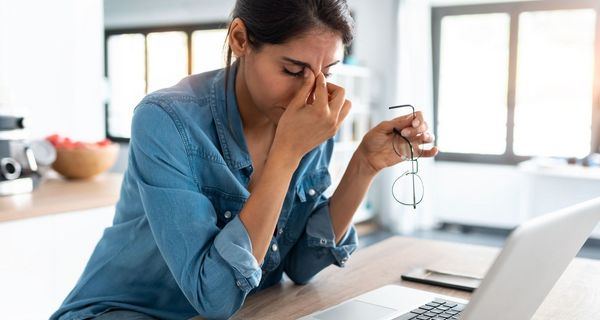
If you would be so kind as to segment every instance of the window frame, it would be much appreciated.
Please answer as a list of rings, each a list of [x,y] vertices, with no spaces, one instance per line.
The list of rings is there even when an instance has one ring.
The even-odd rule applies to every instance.
[[[592,132],[590,152],[600,152],[600,2],[596,0],[549,0],[547,1],[537,1],[515,2],[432,7],[431,17],[432,27],[433,92],[434,114],[434,135],[438,136],[438,105],[440,54],[441,24],[442,19],[447,16],[494,13],[507,13],[510,17],[508,86],[507,95],[507,119],[506,148],[504,154],[499,155],[466,153],[440,152],[434,159],[443,161],[468,162],[509,165],[515,165],[532,157],[516,155],[513,150],[516,82],[518,47],[519,15],[524,12],[581,9],[594,9],[596,13],[596,21],[595,30],[592,111]]]
[[[104,30],[104,75],[108,80],[108,41],[109,37],[117,35],[134,33],[143,35],[145,44],[145,79],[146,85],[145,91],[147,91],[148,81],[148,63],[147,38],[148,34],[156,32],[169,32],[173,31],[184,32],[187,36],[187,63],[188,67],[187,74],[192,75],[192,36],[193,32],[198,31],[221,29],[226,29],[229,23],[224,22],[215,22],[196,24],[173,25],[165,26],[153,26],[122,28],[108,28]],[[130,138],[111,135],[109,130],[110,102],[104,103],[105,132],[106,138],[112,141],[120,143],[128,143]]]

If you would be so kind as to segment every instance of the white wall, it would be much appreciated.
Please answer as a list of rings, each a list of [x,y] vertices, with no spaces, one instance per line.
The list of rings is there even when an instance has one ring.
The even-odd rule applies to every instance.
[[[491,227],[512,228],[520,222],[520,195],[523,191],[522,187],[522,176],[514,166],[507,166],[437,161],[435,164],[433,178],[430,182],[432,194],[433,210],[437,218],[443,221]]]
[[[61,0],[55,1],[33,0],[0,0],[0,83],[3,105],[0,110],[27,116],[30,124],[29,133],[32,138],[42,137],[55,132],[81,139],[98,139],[104,137],[103,84],[103,0]]]
[[[182,24],[187,24],[206,23],[226,21],[235,3],[234,0],[163,0],[104,0],[105,24],[107,28],[117,28]]]

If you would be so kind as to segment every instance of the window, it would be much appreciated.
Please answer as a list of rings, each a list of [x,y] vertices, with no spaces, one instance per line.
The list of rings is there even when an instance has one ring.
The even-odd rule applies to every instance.
[[[225,64],[224,46],[227,32],[223,24],[184,26],[179,27],[111,30],[106,30],[106,53],[105,74],[109,82],[109,100],[106,106],[106,134],[109,139],[116,141],[128,141],[130,137],[131,123],[134,108],[141,100],[147,94],[160,89],[172,86],[187,75],[223,68]]]
[[[434,68],[435,129],[440,151],[438,160],[485,162],[489,163],[514,164],[533,156],[582,157],[598,149],[598,138],[594,134],[600,132],[600,123],[592,121],[599,117],[598,104],[600,76],[600,24],[598,17],[600,2],[584,0],[568,1],[544,1],[489,4],[433,8],[432,17]]]

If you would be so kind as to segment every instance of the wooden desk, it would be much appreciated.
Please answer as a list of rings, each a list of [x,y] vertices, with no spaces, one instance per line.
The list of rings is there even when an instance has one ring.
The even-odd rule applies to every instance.
[[[59,213],[109,206],[114,205],[118,199],[121,185],[123,178],[123,174],[105,173],[90,180],[65,180],[56,176],[50,177],[46,180],[35,190],[31,193],[0,197],[0,223],[3,222]]]
[[[414,268],[425,266],[439,269],[483,276],[493,261],[499,250],[495,248],[399,237],[394,237],[370,247],[360,250],[353,255],[344,268],[331,266],[324,270],[305,286],[297,286],[287,281],[248,297],[244,306],[232,319],[294,319],[342,302],[347,299],[387,284],[400,284],[407,287],[430,291],[459,298],[468,299],[470,294],[465,292],[403,281],[399,278],[401,274]],[[598,319],[600,312],[600,261],[576,258],[570,265],[532,319],[540,320],[545,319]]]

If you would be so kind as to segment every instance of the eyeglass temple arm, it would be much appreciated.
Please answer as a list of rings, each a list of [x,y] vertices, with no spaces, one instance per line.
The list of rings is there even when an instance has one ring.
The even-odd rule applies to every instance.
[[[412,110],[412,114],[414,119],[416,117],[415,112],[415,107],[409,104],[404,104],[406,105],[401,105],[393,106],[389,107],[390,111],[391,109],[404,108],[411,108]]]

